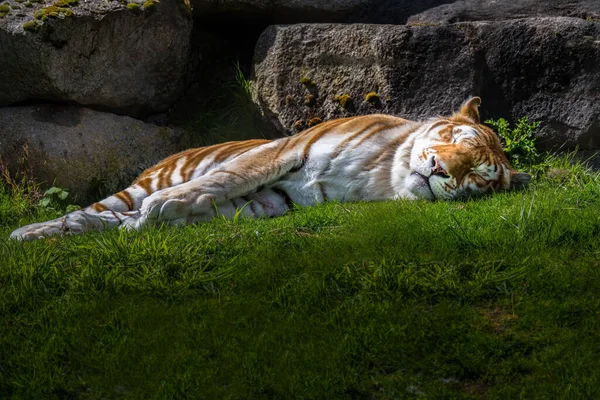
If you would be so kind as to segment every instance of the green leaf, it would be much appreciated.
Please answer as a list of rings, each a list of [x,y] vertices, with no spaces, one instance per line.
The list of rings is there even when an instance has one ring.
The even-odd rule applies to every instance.
[[[57,187],[50,187],[44,194],[45,196],[48,195],[56,194],[61,192],[62,190],[61,188]]]
[[[39,203],[40,206],[43,207],[48,207],[50,205],[51,201],[51,199],[49,198],[42,198]]]

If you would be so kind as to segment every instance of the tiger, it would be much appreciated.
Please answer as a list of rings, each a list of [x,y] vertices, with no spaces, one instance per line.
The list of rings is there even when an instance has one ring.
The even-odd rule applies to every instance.
[[[479,111],[481,97],[470,97],[450,116],[441,116],[415,121],[381,113],[334,119],[324,122],[293,135],[270,140],[260,139],[227,142],[188,150],[169,156],[143,172],[129,187],[84,209],[74,211],[54,220],[22,226],[11,233],[10,238],[25,241],[45,238],[55,235],[75,234],[116,227],[138,230],[144,227],[163,224],[170,226],[206,221],[218,216],[230,219],[237,215],[250,218],[282,216],[296,205],[305,206],[336,200],[341,202],[378,201],[394,199],[426,200],[431,201],[459,199],[502,190],[523,188],[529,184],[531,175],[513,169],[503,150],[501,141],[495,132],[481,123]]]

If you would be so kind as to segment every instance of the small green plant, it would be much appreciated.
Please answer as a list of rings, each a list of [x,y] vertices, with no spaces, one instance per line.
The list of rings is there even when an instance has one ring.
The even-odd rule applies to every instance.
[[[535,146],[535,140],[534,133],[538,128],[540,124],[538,121],[529,123],[527,115],[518,120],[515,128],[511,128],[509,122],[502,118],[497,120],[489,119],[484,122],[494,128],[498,134],[503,144],[503,149],[512,165],[516,168],[521,168],[532,165],[540,161],[540,155]]]
[[[35,20],[33,20],[31,21],[25,22],[22,26],[25,31],[35,32],[38,31],[42,24]]]
[[[140,10],[140,6],[138,4],[134,3],[130,3],[127,5],[127,9],[131,11],[138,11]]]
[[[53,210],[65,210],[67,212],[75,211],[81,207],[74,205],[68,203],[69,192],[61,188],[57,187],[52,187],[47,190],[44,193],[38,204],[40,208],[46,211]]]
[[[54,5],[40,9],[35,11],[33,15],[36,19],[44,21],[49,17],[57,18],[61,12],[64,16],[68,17],[73,15],[73,11],[67,8],[57,6],[56,3]],[[74,3],[70,3],[66,5],[68,6],[71,4],[76,4]],[[66,2],[62,2],[62,4]]]
[[[6,13],[6,14],[10,12],[10,6],[7,4],[4,4],[0,5],[0,13]]]

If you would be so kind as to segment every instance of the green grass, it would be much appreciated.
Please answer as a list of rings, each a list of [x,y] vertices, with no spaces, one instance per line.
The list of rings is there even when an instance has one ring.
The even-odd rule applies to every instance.
[[[377,203],[331,204],[301,209],[276,219],[222,221],[177,228],[157,228],[137,232],[111,231],[26,243],[4,242],[11,230],[25,223],[55,217],[60,211],[35,207],[19,189],[0,189],[0,398],[31,399],[123,399],[376,398],[465,398],[600,398],[600,187],[597,176],[578,165],[570,167],[568,157],[548,160],[529,189],[461,202],[390,201]]]

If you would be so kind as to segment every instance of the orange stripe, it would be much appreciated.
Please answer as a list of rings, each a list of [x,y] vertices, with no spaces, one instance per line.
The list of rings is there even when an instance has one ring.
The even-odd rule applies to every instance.
[[[136,184],[138,180],[143,179],[147,177],[157,171],[162,169],[166,165],[172,162],[176,163],[179,159],[187,156],[191,152],[195,151],[197,149],[190,149],[170,156],[158,162],[158,163],[142,172],[135,182]]]
[[[207,154],[212,152],[221,147],[229,145],[234,142],[228,142],[220,144],[201,148],[197,149],[191,154],[187,156],[187,159],[180,171],[181,177],[183,182],[187,182],[191,177],[198,166],[202,160]]]
[[[113,195],[116,197],[124,203],[130,211],[134,209],[134,204],[133,199],[129,193],[125,190]]]
[[[435,128],[441,125],[445,124],[449,124],[452,122],[445,120],[439,120],[431,125],[431,127],[426,131],[429,132]]]
[[[256,147],[262,144],[269,142],[268,140],[248,140],[232,146],[223,150],[218,154],[214,156],[214,163],[220,163],[229,157],[234,153],[239,150],[248,150]]]
[[[143,179],[138,181],[134,184],[140,187],[148,194],[152,193],[152,186],[151,188],[152,183],[152,179],[150,178],[145,178]]]
[[[306,145],[304,149],[303,156],[305,160],[308,156],[308,154],[312,145],[323,136],[327,133],[330,133],[334,128],[338,128],[341,125],[347,123],[354,123],[358,118],[363,122],[364,117],[348,117],[350,118],[339,119],[326,122],[319,125],[306,131],[307,133],[315,130],[312,137]],[[384,127],[389,126],[384,124]],[[314,128],[320,129],[318,130]]]
[[[278,159],[278,158],[281,153],[289,143],[291,139],[289,136],[288,138],[286,138],[282,145],[278,150],[274,158],[275,160]]]
[[[348,122],[351,122],[358,117],[347,117],[349,118],[344,118],[331,120],[323,122],[295,135],[296,136],[305,136],[313,134],[316,131],[324,130],[328,130],[338,125]]]
[[[232,153],[231,158],[236,158],[241,155],[253,149],[265,143],[261,143],[253,147],[243,148],[241,150]]]
[[[107,207],[101,203],[97,203],[99,202],[92,204],[92,206],[91,206],[94,210],[98,212],[102,212],[108,210],[108,207]]]
[[[303,159],[307,159],[308,158],[308,154],[313,144],[323,136],[328,133],[329,133],[329,129],[325,129],[315,133],[313,135],[307,143],[304,148],[303,153]]]
[[[391,125],[380,125],[367,134],[359,140],[360,141],[351,148],[354,149],[358,147],[367,140],[369,139],[376,134],[384,130],[391,129],[401,125],[395,125],[397,126]]]
[[[174,160],[176,161],[170,163],[165,167],[161,170],[158,176],[158,183],[157,185],[158,189],[161,189],[172,186],[172,181],[171,176],[173,171],[176,169],[178,160]]]
[[[361,129],[356,133],[343,140],[336,148],[333,153],[332,152],[331,159],[332,159],[336,158],[345,148],[349,143],[357,137],[364,134],[367,131],[377,125],[378,125],[378,122],[375,122],[367,127],[366,129]]]

